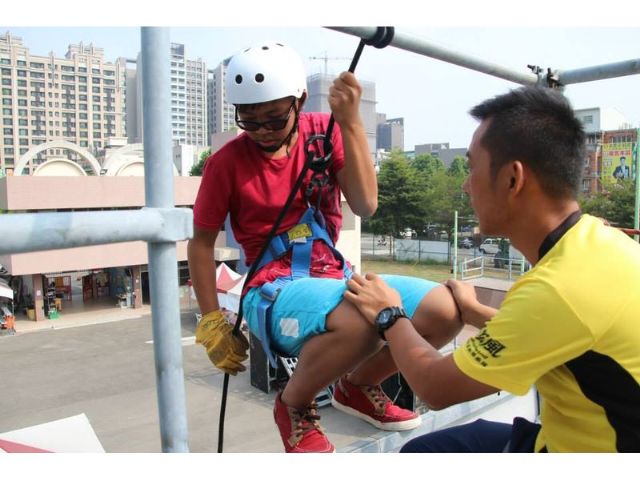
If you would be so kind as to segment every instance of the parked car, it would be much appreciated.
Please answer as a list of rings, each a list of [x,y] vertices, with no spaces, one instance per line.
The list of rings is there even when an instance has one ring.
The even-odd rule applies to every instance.
[[[492,238],[488,238],[483,241],[479,247],[479,251],[483,254],[494,255],[500,251],[500,239]]]
[[[409,239],[418,237],[416,231],[410,228],[405,228],[404,230],[400,232],[400,237],[404,239]]]

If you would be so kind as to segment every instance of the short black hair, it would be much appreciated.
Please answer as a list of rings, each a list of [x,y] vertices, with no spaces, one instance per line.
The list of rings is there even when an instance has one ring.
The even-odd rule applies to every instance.
[[[585,155],[585,135],[582,124],[575,116],[569,100],[558,91],[549,88],[537,86],[525,86],[484,101],[470,110],[470,115],[479,121],[490,120],[481,142],[491,155],[491,173],[494,180],[502,166],[513,160],[520,160],[530,168],[539,177],[541,186],[548,195],[559,198],[577,197],[579,191]]]

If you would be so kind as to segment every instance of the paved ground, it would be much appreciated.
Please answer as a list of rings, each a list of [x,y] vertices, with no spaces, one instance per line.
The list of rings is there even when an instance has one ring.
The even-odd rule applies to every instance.
[[[151,319],[147,311],[111,309],[111,314],[96,314],[94,319],[69,318],[42,322],[18,321],[16,335],[0,337],[0,413],[0,432],[8,431],[85,413],[107,452],[161,452],[153,354]],[[266,394],[250,385],[249,372],[231,378],[225,425],[224,452],[282,452],[282,447],[272,417],[273,393]],[[183,359],[188,420],[189,448],[191,452],[215,452],[217,448],[218,422],[223,375],[211,365],[202,348],[187,338],[183,350]],[[321,409],[322,424],[338,449],[380,432],[376,429],[329,406]],[[182,316],[182,337],[193,337],[195,328],[193,312],[185,312]]]

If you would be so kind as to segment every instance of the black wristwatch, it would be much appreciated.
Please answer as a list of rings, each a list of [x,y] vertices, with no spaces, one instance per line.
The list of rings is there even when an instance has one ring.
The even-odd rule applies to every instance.
[[[409,317],[405,310],[402,307],[394,306],[385,308],[379,312],[375,319],[375,323],[377,327],[378,333],[383,340],[386,340],[384,333],[387,329],[394,325],[398,318],[402,317],[409,318]]]

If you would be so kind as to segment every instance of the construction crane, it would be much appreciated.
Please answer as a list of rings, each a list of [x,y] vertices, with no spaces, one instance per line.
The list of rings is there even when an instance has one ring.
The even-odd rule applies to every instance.
[[[331,57],[327,55],[327,51],[324,51],[324,56],[312,56],[307,58],[310,60],[323,60],[324,62],[324,74],[326,75],[328,72],[328,61],[331,60],[351,60],[351,57]]]

